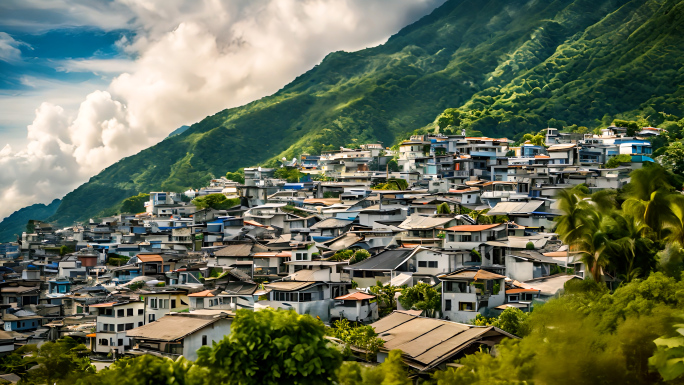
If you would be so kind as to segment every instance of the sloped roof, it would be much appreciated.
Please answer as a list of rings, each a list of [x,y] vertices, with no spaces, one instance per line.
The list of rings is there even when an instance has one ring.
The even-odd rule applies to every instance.
[[[386,351],[397,349],[402,350],[402,358],[406,364],[421,371],[429,370],[452,359],[460,352],[474,343],[485,341],[490,344],[497,343],[503,338],[518,338],[508,333],[495,327],[481,327],[436,319],[422,317],[402,312],[396,311],[371,325],[385,343],[381,350]]]
[[[268,289],[281,291],[295,291],[303,289],[311,285],[315,284],[315,282],[309,282],[287,281],[281,281],[275,282],[263,285]]]
[[[163,259],[161,255],[155,254],[141,254],[137,255],[137,257],[140,261],[144,263],[151,262],[163,262]]]
[[[237,244],[228,246],[221,249],[215,252],[214,255],[218,257],[246,257],[250,255],[252,251],[252,244],[244,243],[246,244]]]
[[[258,286],[256,283],[240,282],[230,282],[225,286],[224,291],[220,294],[237,295],[252,295],[257,290]]]
[[[206,290],[195,293],[189,294],[188,297],[213,297],[215,296],[212,290]]]
[[[375,296],[361,292],[356,292],[333,298],[336,300],[353,300],[358,301],[362,300],[375,298]]]
[[[206,318],[183,316],[175,316],[167,315],[154,322],[127,331],[126,336],[141,339],[150,339],[162,341],[177,341],[222,319],[224,317]]]
[[[484,280],[501,279],[506,277],[501,275],[484,270],[462,270],[443,276],[441,276],[440,279],[456,279],[479,280]]]
[[[375,256],[362,261],[353,265],[344,267],[345,270],[393,270],[405,262],[411,255],[415,249],[399,248],[400,249],[387,250],[380,253]]]
[[[445,230],[452,231],[456,231],[475,232],[482,231],[494,228],[498,226],[502,225],[502,223],[496,223],[498,224],[476,225],[462,225],[450,227],[445,229]]]
[[[408,230],[416,229],[431,229],[436,227],[441,226],[453,220],[453,217],[430,217],[424,216],[414,215],[407,218],[397,227]]]
[[[517,202],[500,202],[485,215],[497,215],[520,214],[529,214],[533,212],[537,211],[538,208],[544,204],[544,202],[540,200],[529,200],[531,201]]]
[[[310,229],[329,229],[346,227],[352,223],[352,221],[335,218],[327,218],[311,226]]]

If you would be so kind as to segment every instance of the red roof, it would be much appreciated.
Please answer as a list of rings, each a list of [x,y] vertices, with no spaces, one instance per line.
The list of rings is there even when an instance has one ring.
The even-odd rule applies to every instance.
[[[110,307],[116,304],[118,302],[111,302],[107,303],[102,303],[88,306],[92,308],[93,307],[97,308],[102,307]]]
[[[140,261],[144,263],[151,262],[163,262],[163,257],[162,259],[161,255],[155,254],[139,254],[137,256]]]
[[[512,289],[510,290],[506,290],[506,294],[527,293],[528,292],[538,292],[541,290],[533,289]]]
[[[370,295],[362,292],[356,292],[333,298],[336,300],[353,300],[358,301],[362,300],[375,298],[375,296],[374,295]]]
[[[203,290],[205,291],[196,292],[198,293],[189,294],[188,297],[213,297],[215,296],[211,290]]]
[[[453,231],[469,231],[471,232],[476,231],[474,232],[486,230],[502,225],[500,224],[490,224],[488,225],[463,225],[455,226],[448,228],[444,229],[446,230]]]

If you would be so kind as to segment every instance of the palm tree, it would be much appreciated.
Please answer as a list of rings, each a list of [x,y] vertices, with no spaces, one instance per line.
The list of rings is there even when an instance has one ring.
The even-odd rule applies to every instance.
[[[600,230],[584,235],[576,244],[580,249],[579,254],[582,262],[590,272],[593,278],[597,282],[601,282],[605,267],[610,263],[610,252],[613,245],[610,240],[608,234]]]
[[[597,228],[597,222],[600,222],[599,214],[579,195],[578,191],[571,189],[565,189],[559,191],[556,196],[558,208],[564,214],[556,218],[556,232],[560,237],[562,241],[570,247],[572,247],[586,235]]]

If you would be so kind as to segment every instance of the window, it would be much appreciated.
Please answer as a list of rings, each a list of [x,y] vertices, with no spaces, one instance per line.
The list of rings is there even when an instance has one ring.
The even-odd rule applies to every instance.
[[[462,242],[471,242],[471,235],[460,235],[459,237],[459,241]]]
[[[134,309],[130,308],[128,308],[127,311],[127,316],[133,316],[134,314]]]
[[[176,301],[177,300],[173,299],[171,301],[171,306],[172,310],[174,308],[176,308]]]
[[[451,300],[446,300],[445,303],[445,311],[451,311]]]
[[[150,307],[153,308],[157,308],[157,299],[155,298],[150,298]]]
[[[118,309],[117,312],[117,317],[124,317],[124,309]]]
[[[154,322],[155,320],[155,314],[149,314],[148,318],[149,322]]]
[[[428,261],[428,268],[437,268],[438,266],[438,262],[436,261]]]
[[[118,339],[118,341],[117,345],[119,346],[123,346],[124,344],[123,339]]]
[[[427,267],[427,261],[418,261],[418,267]]]
[[[144,311],[143,309],[138,309],[138,315],[143,315]]]
[[[206,346],[208,343],[208,339],[206,335],[203,335],[202,338],[202,346]]]
[[[449,234],[448,237],[448,241],[450,242],[454,242],[455,240],[455,238],[453,234]]]
[[[516,295],[513,295],[509,296],[509,301],[518,301],[519,299],[517,298],[520,298]]]
[[[475,307],[473,302],[459,302],[459,310],[462,311],[473,311]]]
[[[115,324],[109,324],[109,331],[114,332],[115,330]]]
[[[118,324],[117,327],[117,332],[125,331],[124,330],[125,325],[123,324]]]
[[[139,322],[138,323],[138,327],[139,327],[143,326],[143,322],[141,321]]]
[[[125,326],[125,330],[130,330],[134,328],[134,323],[127,323]]]
[[[300,301],[303,302],[307,302],[312,301],[312,293],[301,293],[300,296]]]
[[[108,346],[108,340],[103,338],[99,340],[99,344],[102,346]]]

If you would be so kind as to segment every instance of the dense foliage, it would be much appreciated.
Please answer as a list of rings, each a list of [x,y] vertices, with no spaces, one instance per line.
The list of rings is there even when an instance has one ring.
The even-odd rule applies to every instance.
[[[209,208],[217,210],[224,210],[232,208],[240,203],[240,198],[227,199],[225,195],[218,193],[202,196],[198,197],[192,200],[192,203],[200,210]]]
[[[314,154],[341,146],[380,141],[389,146],[415,129],[431,126],[445,109],[452,108],[459,116],[439,125],[454,131],[465,129],[468,134],[521,139],[523,134],[549,127],[608,126],[615,118],[636,121],[643,125],[656,125],[684,117],[680,99],[684,73],[678,70],[684,46],[681,23],[684,6],[675,0],[616,0],[539,2],[498,0],[485,2],[450,0],[426,17],[400,31],[382,45],[356,52],[332,52],[317,66],[293,81],[275,94],[238,108],[226,109],[193,125],[190,129],[111,166],[66,196],[53,219],[64,225],[83,220],[140,191],[179,191],[204,186],[213,176],[224,175],[226,171],[259,164],[277,166],[281,157],[291,158],[306,152]]]
[[[139,193],[138,195],[132,196],[123,200],[121,204],[120,213],[131,213],[135,214],[137,213],[144,212],[145,208],[144,203],[149,201],[149,193]]]
[[[402,289],[401,294],[398,299],[403,308],[408,309],[421,310],[429,317],[434,317],[441,308],[441,292],[434,287],[426,283],[420,282],[413,286]]]

